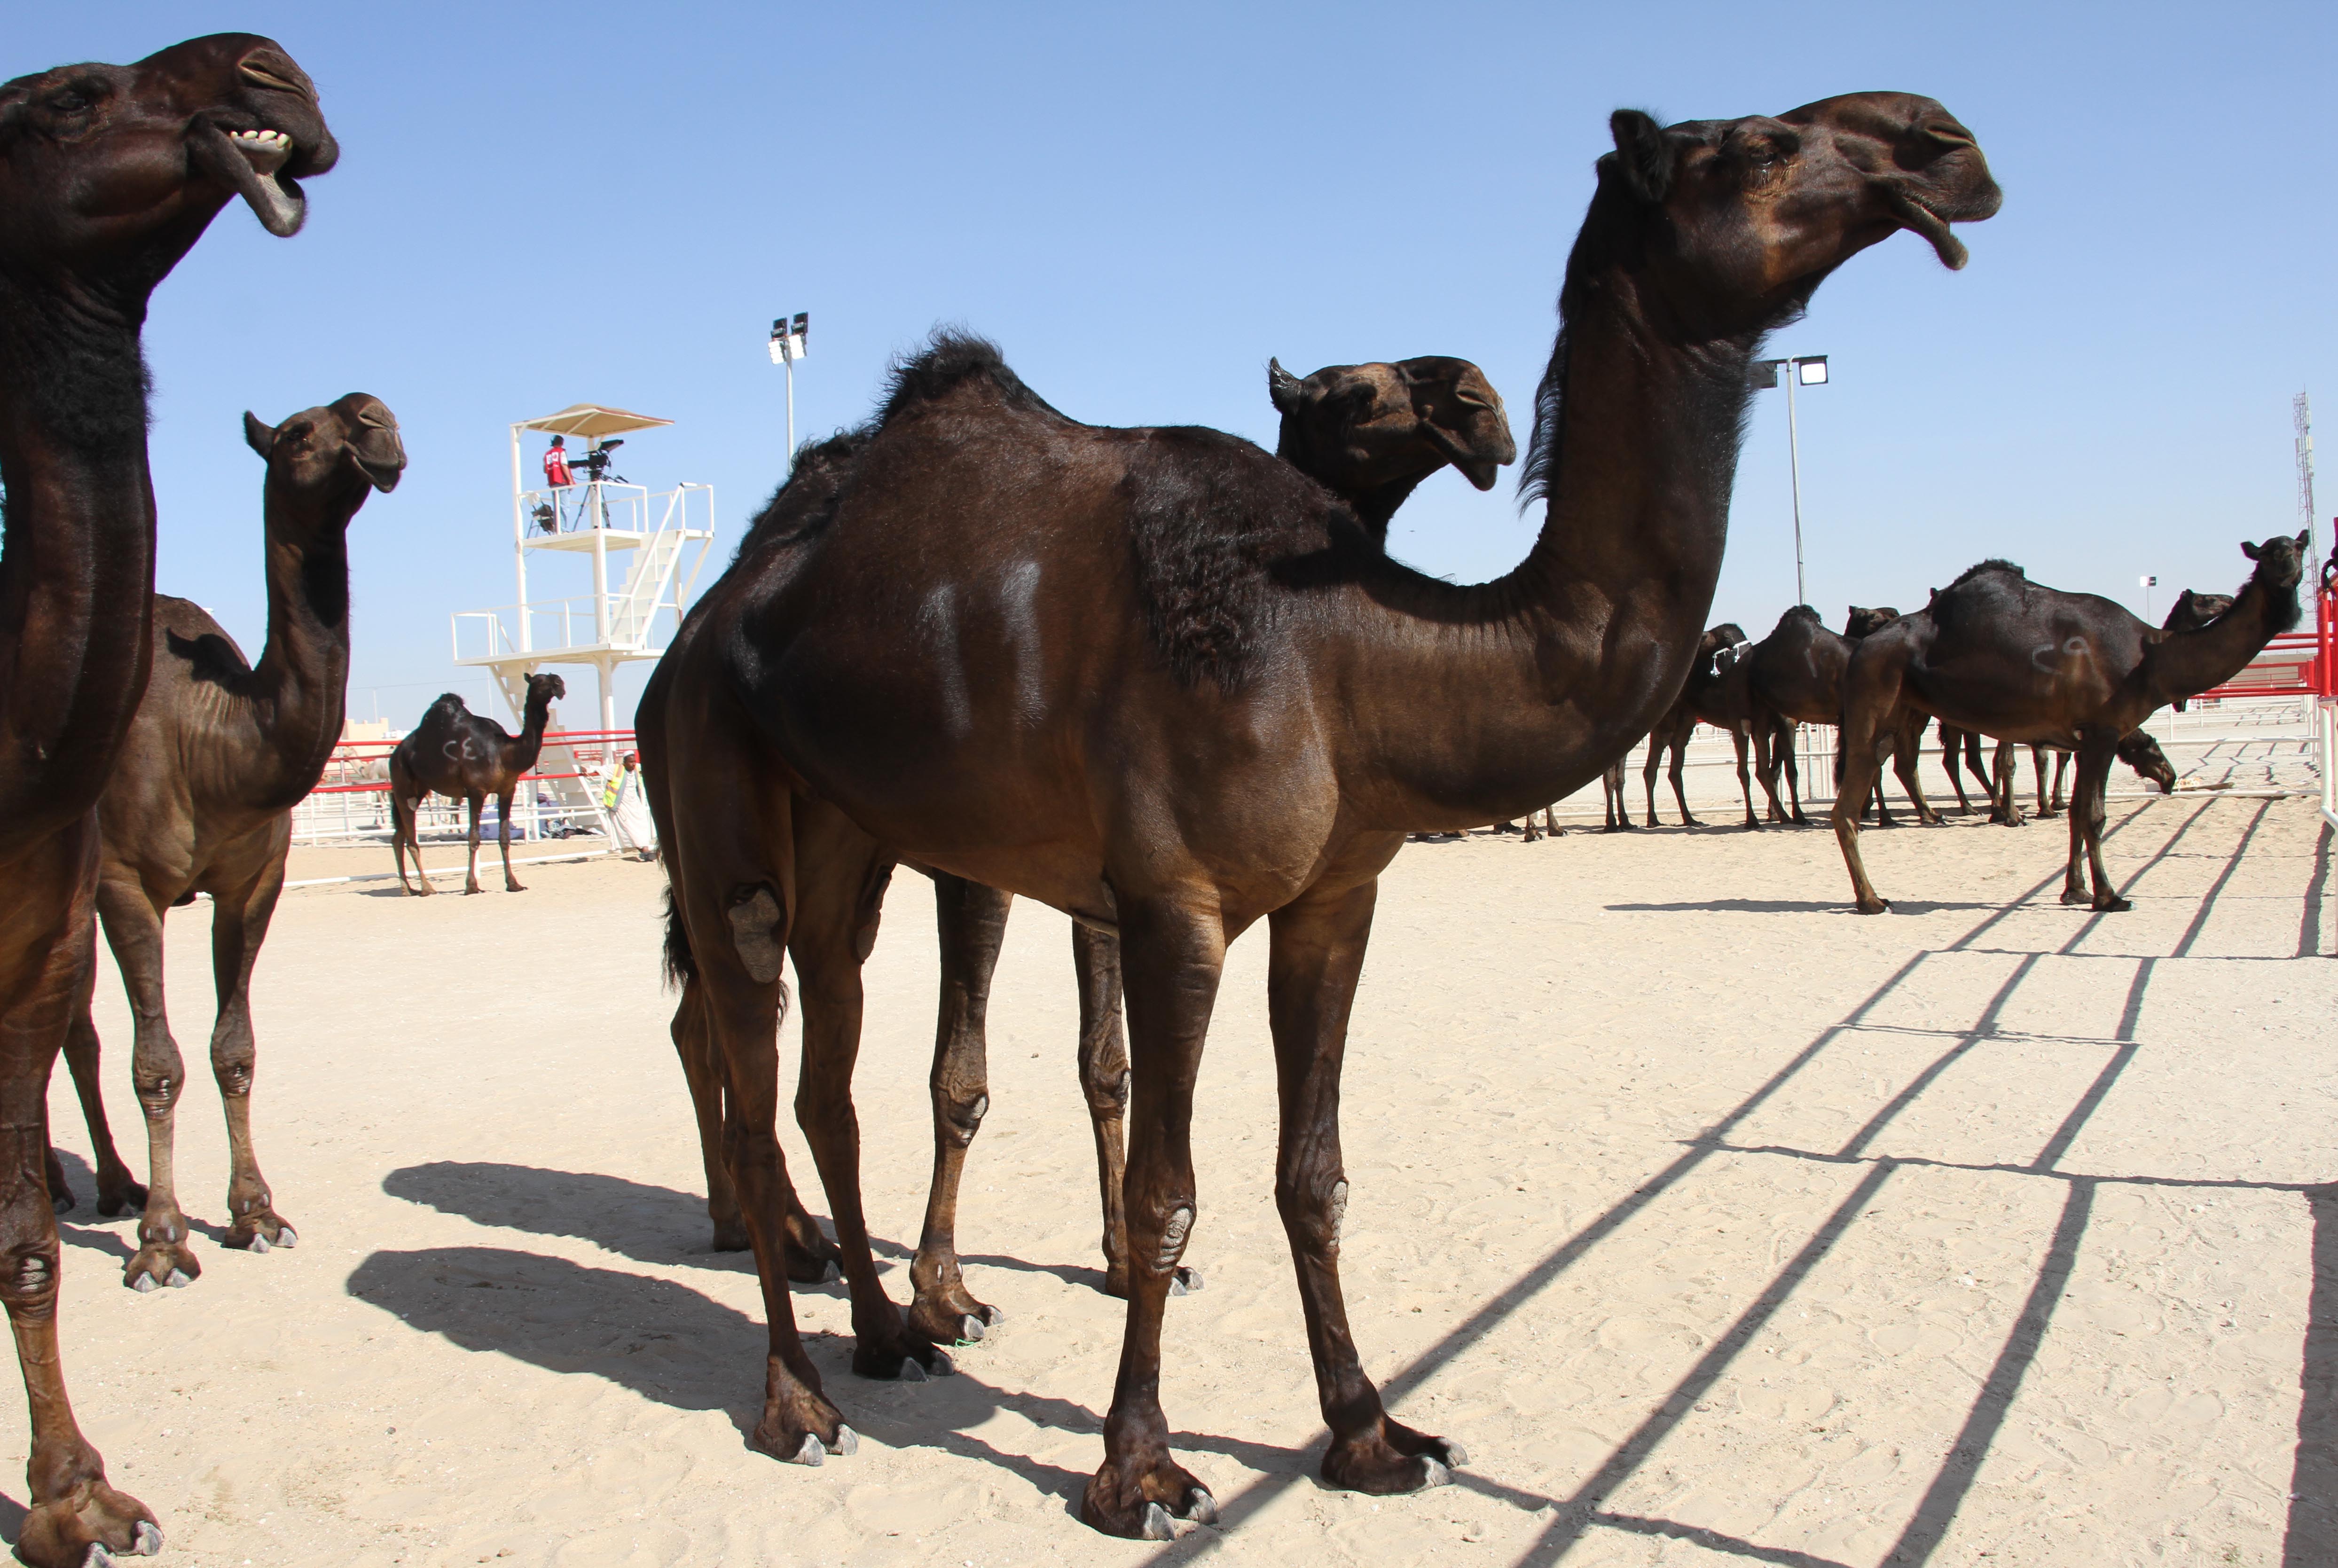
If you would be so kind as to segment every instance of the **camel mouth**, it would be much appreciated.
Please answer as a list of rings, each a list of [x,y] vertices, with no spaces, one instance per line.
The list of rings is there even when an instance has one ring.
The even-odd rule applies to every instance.
[[[1970,258],[1967,247],[1952,234],[1950,220],[1903,186],[1893,185],[1887,189],[1887,200],[1902,224],[1930,243],[1944,266],[1952,270],[1962,270]]]
[[[1456,463],[1456,466],[1477,490],[1483,492],[1492,490],[1498,479],[1499,464],[1495,459],[1479,457]]]
[[[190,144],[198,162],[210,173],[240,194],[270,234],[288,238],[302,228],[306,214],[305,198],[297,181],[282,172],[299,150],[295,139],[286,132],[262,128],[227,132],[203,119],[191,128]]]

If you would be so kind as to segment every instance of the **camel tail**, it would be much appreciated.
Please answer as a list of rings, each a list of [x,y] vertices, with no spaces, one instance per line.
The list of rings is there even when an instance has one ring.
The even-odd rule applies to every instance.
[[[697,970],[686,927],[679,910],[673,890],[670,883],[665,890],[666,926],[663,957],[663,971],[668,986],[679,988],[696,976]]]

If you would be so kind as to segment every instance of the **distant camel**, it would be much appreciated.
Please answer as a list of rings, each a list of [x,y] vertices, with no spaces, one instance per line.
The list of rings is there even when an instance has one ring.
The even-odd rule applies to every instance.
[[[1655,804],[1655,781],[1663,758],[1669,752],[1669,780],[1685,826],[1696,827],[1703,825],[1692,815],[1685,799],[1684,786],[1685,750],[1699,721],[1690,695],[1685,687],[1657,721],[1645,740],[1647,750],[1643,773],[1647,805],[1646,826],[1653,828],[1661,825]],[[1704,671],[1719,650],[1742,634],[1733,624],[1708,629],[1703,635],[1693,657],[1691,681],[1696,679],[1695,671]]]
[[[2106,780],[2118,742],[2161,705],[2215,688],[2246,667],[2274,636],[2297,623],[2305,535],[2241,545],[2256,567],[2231,609],[2198,631],[2173,632],[2151,627],[2110,600],[2039,587],[2007,561],[1987,560],[1964,573],[1926,609],[1868,638],[1854,653],[1845,684],[1846,789],[1839,794],[1832,818],[1861,913],[1888,909],[1867,877],[1858,849],[1857,801],[1878,771],[1890,738],[1926,714],[2009,740],[2041,740],[2073,748],[2079,760],[2071,797],[2069,850],[2062,901],[2111,913],[2132,907],[2112,887],[2100,851]]]
[[[680,628],[637,710],[645,773],[673,892],[669,952],[742,1112],[724,1149],[754,1242],[769,1333],[754,1446],[806,1465],[857,1446],[798,1334],[784,1278],[776,1047],[783,970],[791,957],[803,1010],[798,1112],[832,1208],[852,1304],[852,1368],[874,1378],[948,1364],[891,1303],[869,1248],[851,1080],[879,893],[901,861],[1038,897],[1122,938],[1132,1079],[1125,1195],[1132,1292],[1115,1387],[1080,1517],[1108,1534],[1169,1540],[1173,1518],[1217,1519],[1207,1486],[1176,1462],[1161,1393],[1166,1298],[1201,1210],[1190,1149],[1204,1044],[1228,943],[1253,924],[1271,926],[1267,986],[1282,1120],[1273,1191],[1294,1265],[1326,1437],[1319,1471],[1331,1487],[1392,1494],[1449,1482],[1459,1450],[1391,1416],[1368,1373],[1340,1285],[1341,1220],[1350,1197],[1337,1124],[1343,1053],[1380,875],[1413,831],[1463,829],[1542,805],[1589,782],[1652,723],[1678,686],[1717,581],[1753,354],[1846,260],[1905,228],[1961,262],[1950,223],[1989,216],[2001,200],[1970,133],[1930,99],[1862,93],[1768,116],[1667,126],[1621,112],[1561,291],[1562,332],[1539,396],[1528,492],[1549,502],[1532,553],[1498,583],[1447,584],[1389,559],[1321,485],[1244,441],[1205,429],[1103,429],[1053,409],[987,345],[948,334],[898,368],[854,475],[830,505],[753,540]]]
[[[1375,547],[1383,546],[1391,517],[1414,487],[1449,463],[1482,491],[1517,455],[1502,401],[1478,368],[1464,358],[1425,357],[1397,362],[1332,366],[1297,378],[1270,359],[1268,397],[1281,416],[1277,455],[1347,503]],[[941,998],[931,1079],[936,1157],[926,1218],[911,1268],[910,1328],[938,1343],[976,1342],[1002,1315],[967,1290],[955,1242],[957,1201],[965,1160],[988,1108],[985,1023],[990,985],[1012,900],[1010,895],[958,878],[934,873],[942,961]],[[1075,922],[1071,940],[1079,1004],[1076,1062],[1096,1145],[1107,1294],[1126,1296],[1130,1267],[1122,1203],[1127,1055],[1122,1028],[1118,943],[1113,936]],[[744,1249],[749,1238],[721,1152],[727,1098],[693,1019],[677,1013],[674,1037],[697,1110],[716,1250]],[[751,529],[751,535],[843,483],[856,452],[848,437],[805,448],[786,485]],[[833,1275],[837,1255],[790,1185],[782,1199],[790,1278],[806,1283]],[[1199,1274],[1180,1264],[1172,1289],[1198,1289]]]
[[[0,1159],[0,1221],[8,1251],[0,1283],[24,1379],[31,1423],[25,1494],[15,1522],[16,1554],[33,1568],[83,1568],[162,1549],[153,1512],[108,1482],[103,1458],[78,1428],[67,1394],[56,1318],[62,1250],[43,1175],[46,1093],[54,1061],[93,984],[99,836],[97,808],[150,677],[156,517],[147,450],[148,381],[139,338],[152,293],[228,203],[241,197],[272,235],[290,236],[306,217],[300,180],[331,169],[339,155],[305,73],[272,41],[236,33],[183,42],[129,66],[79,63],[0,83],[0,486],[6,494],[0,603],[0,1065],[7,1102]],[[267,340],[285,328],[262,314],[242,323],[249,340]]]
[[[1751,700],[1757,762],[1767,795],[1775,808],[1778,775],[1783,771],[1791,804],[1786,816],[1796,824],[1808,824],[1799,802],[1799,786],[1793,754],[1794,728],[1801,724],[1840,725],[1842,674],[1855,642],[1899,617],[1895,608],[1850,606],[1844,634],[1828,631],[1815,609],[1800,604],[1784,612],[1772,632],[1742,655]],[[1885,823],[1889,821],[1879,786],[1875,800]]]
[[[174,1189],[174,1111],[186,1074],[165,1014],[163,925],[168,909],[208,893],[218,1002],[210,1054],[230,1133],[229,1228],[221,1244],[263,1253],[298,1239],[278,1212],[253,1152],[249,1110],[256,1061],[249,986],[284,878],[292,808],[317,784],[342,731],[349,646],[347,527],[369,495],[396,486],[407,463],[395,416],[377,397],[353,394],[270,426],[246,413],[244,438],[268,465],[263,493],[268,621],[261,657],[253,666],[208,612],[183,598],[155,597],[152,673],[99,808],[102,844],[98,907],[137,1023],[132,1075],[148,1125],[150,1188],[139,1196],[113,1147],[99,1093],[99,1038],[85,1001],[65,1048],[97,1152],[100,1213],[113,1213],[127,1198],[143,1204],[139,1250],[124,1264],[123,1283],[141,1291],[191,1283],[201,1272]],[[64,1175],[51,1152],[52,1195]]]
[[[1707,652],[1703,642],[1682,694],[1695,720],[1729,734],[1735,750],[1736,770],[1745,810],[1744,828],[1754,830],[1762,825],[1751,803],[1751,781],[1757,774],[1749,770],[1748,758],[1757,723],[1763,729],[1765,742],[1772,720],[1756,707],[1743,655],[1752,647],[1742,628],[1732,622],[1707,632],[1708,643],[1718,633],[1725,634],[1719,646]],[[1785,815],[1768,779],[1763,779],[1771,820],[1785,821]]]
[[[565,680],[556,674],[526,675],[522,733],[515,738],[494,720],[471,714],[458,693],[443,693],[392,751],[390,761],[394,858],[403,889],[421,897],[434,892],[421,865],[416,826],[420,799],[434,791],[468,804],[468,842],[466,895],[482,893],[475,867],[480,841],[479,815],[484,799],[492,794],[498,801],[498,841],[507,893],[526,890],[512,873],[509,851],[511,819],[516,784],[538,760],[552,702],[565,697]],[[411,849],[418,886],[407,883],[406,854]]]

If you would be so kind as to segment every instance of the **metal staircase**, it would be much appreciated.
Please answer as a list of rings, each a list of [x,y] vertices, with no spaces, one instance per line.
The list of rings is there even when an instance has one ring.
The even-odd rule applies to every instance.
[[[619,648],[640,648],[645,644],[655,612],[667,601],[686,539],[682,530],[670,528],[655,533],[639,551],[626,578],[610,605],[609,643]]]

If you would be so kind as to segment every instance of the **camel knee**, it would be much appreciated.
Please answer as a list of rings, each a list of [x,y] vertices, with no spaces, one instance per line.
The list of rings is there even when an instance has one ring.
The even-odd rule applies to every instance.
[[[733,946],[747,975],[758,984],[770,985],[780,980],[785,954],[784,908],[769,884],[758,884],[735,890],[725,914],[732,934]]]
[[[963,1150],[971,1144],[990,1105],[987,1092],[978,1089],[970,1092],[963,1088],[954,1091],[948,1086],[937,1083],[932,1088],[938,1133],[953,1146]]]
[[[54,1234],[47,1237],[28,1239],[8,1247],[0,1260],[0,1300],[11,1319],[17,1322],[46,1320],[54,1316],[57,1295],[61,1258],[61,1245]]]
[[[215,1079],[222,1094],[231,1097],[248,1096],[251,1089],[256,1065],[256,1048],[249,1034],[214,1042],[211,1063]]]
[[[149,1116],[168,1115],[183,1088],[183,1062],[174,1042],[165,1034],[159,1047],[141,1046],[133,1054],[133,1092]]]
[[[1100,1121],[1118,1120],[1125,1117],[1131,1095],[1132,1077],[1123,1054],[1116,1063],[1100,1063],[1092,1069],[1083,1065],[1082,1086],[1092,1120]]]
[[[1275,1193],[1278,1210],[1294,1243],[1321,1257],[1337,1253],[1350,1188],[1341,1171],[1334,1169],[1278,1176]]]
[[[1182,1259],[1196,1216],[1195,1205],[1190,1196],[1168,1199],[1154,1210],[1157,1216],[1154,1244],[1146,1261],[1158,1272],[1165,1274],[1174,1269]]]

